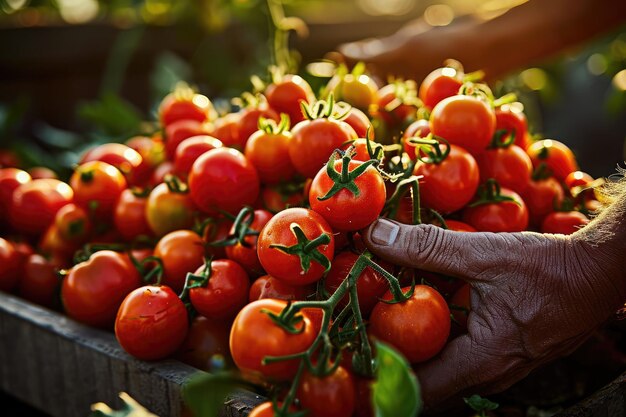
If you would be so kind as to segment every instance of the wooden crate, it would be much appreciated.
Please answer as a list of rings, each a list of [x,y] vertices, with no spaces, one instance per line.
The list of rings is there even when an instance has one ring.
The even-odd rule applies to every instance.
[[[118,392],[125,391],[154,413],[162,417],[179,417],[182,411],[181,386],[197,369],[173,360],[154,362],[139,361],[126,354],[117,343],[113,334],[82,325],[60,314],[32,304],[20,299],[0,292],[0,389],[55,417],[83,417],[88,414],[91,403],[103,401],[112,406],[119,406]],[[560,413],[555,417],[613,417],[626,416],[626,372],[615,380],[582,402]],[[220,412],[221,417],[243,417],[262,399],[253,393],[241,391],[228,398]]]
[[[182,411],[181,388],[184,382],[198,370],[175,360],[148,362],[136,360],[122,350],[112,333],[84,326],[60,314],[0,292],[0,389],[29,404],[55,417],[85,417],[89,412],[91,403],[103,401],[114,408],[120,405],[118,392],[125,391],[155,414],[164,417],[179,417]],[[220,415],[226,417],[238,417],[246,415],[261,398],[251,392],[239,392],[226,400]]]

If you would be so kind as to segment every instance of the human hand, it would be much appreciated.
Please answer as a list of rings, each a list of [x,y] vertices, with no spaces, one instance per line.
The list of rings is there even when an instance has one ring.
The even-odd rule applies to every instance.
[[[468,317],[468,333],[451,341],[438,356],[417,368],[425,403],[433,406],[455,395],[486,394],[502,391],[528,374],[531,370],[575,350],[596,328],[610,317],[626,300],[623,248],[610,246],[610,239],[604,242],[590,237],[592,233],[580,231],[570,236],[530,233],[467,233],[450,231],[431,225],[410,226],[380,218],[363,233],[366,245],[377,256],[400,265],[419,268],[460,278],[470,283],[472,289],[470,313]]]

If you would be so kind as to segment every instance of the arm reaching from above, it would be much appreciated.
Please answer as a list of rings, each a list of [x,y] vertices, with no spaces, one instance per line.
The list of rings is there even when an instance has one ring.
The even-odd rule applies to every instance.
[[[450,397],[476,393],[487,394],[501,391],[523,378],[532,370],[550,361],[573,351],[626,302],[626,178],[609,187],[608,194],[614,201],[585,228],[569,236],[532,233],[467,233],[450,231],[431,225],[410,226],[383,219],[372,224],[364,233],[367,246],[375,255],[398,264],[437,272],[460,278],[470,283],[472,290],[471,311],[468,317],[468,333],[451,341],[437,357],[417,369],[426,404],[433,406]]]

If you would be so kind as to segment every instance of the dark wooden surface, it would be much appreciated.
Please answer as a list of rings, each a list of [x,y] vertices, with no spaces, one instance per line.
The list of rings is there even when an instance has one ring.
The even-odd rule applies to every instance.
[[[553,417],[626,417],[626,373],[624,373],[609,384],[586,399],[562,412]]]
[[[89,414],[90,404],[102,401],[115,408],[121,405],[117,394],[124,390],[152,412],[162,417],[179,417],[182,409],[181,386],[197,369],[173,360],[147,362],[136,360],[122,350],[112,333],[86,327],[64,316],[0,292],[0,389],[29,404],[55,417],[83,417]],[[228,399],[220,413],[221,417],[239,417],[245,415],[261,398],[249,392],[241,392]]]

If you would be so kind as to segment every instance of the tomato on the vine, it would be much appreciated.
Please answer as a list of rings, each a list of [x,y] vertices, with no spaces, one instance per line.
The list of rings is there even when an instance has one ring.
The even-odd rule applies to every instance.
[[[286,300],[305,300],[307,296],[315,293],[315,288],[312,286],[298,286],[288,284],[269,275],[264,275],[255,280],[250,287],[248,298],[250,302],[260,299],[268,298]]]
[[[270,299],[260,299],[245,306],[236,317],[231,329],[230,340],[230,348],[232,357],[235,363],[244,374],[253,378],[261,376],[271,380],[288,380],[296,374],[299,364],[299,360],[295,359],[281,361],[269,364],[263,364],[263,359],[269,356],[273,357],[293,354],[302,352],[309,348],[317,335],[313,332],[313,327],[309,318],[306,314],[300,313],[295,317],[301,316],[301,320],[294,324],[297,332],[292,334],[274,322],[268,313],[279,314],[287,305],[287,301]]]
[[[416,285],[412,296],[406,301],[393,304],[389,304],[379,301],[372,311],[369,330],[372,335],[392,345],[402,353],[411,364],[425,361],[436,355],[443,347],[447,340],[451,327],[450,311],[444,298],[433,288],[425,285]],[[392,295],[389,290],[382,298],[388,301],[392,299]],[[410,286],[402,289],[405,293],[410,290]]]
[[[79,321],[93,326],[106,328],[113,324],[119,307],[126,296],[133,290],[141,285],[141,278],[138,272],[127,255],[108,250],[104,250],[95,253],[89,259],[74,266],[63,280],[61,291],[61,296],[65,310],[69,316]]]
[[[474,227],[479,231],[498,232],[520,232],[526,230],[528,226],[529,214],[526,205],[520,196],[512,190],[501,188],[500,195],[514,199],[511,201],[496,201],[476,202],[480,204],[474,206],[470,205],[463,210],[462,217],[464,222]]]
[[[417,157],[416,151],[417,149],[417,145],[411,143],[407,140],[412,137],[425,138],[430,134],[430,125],[428,120],[424,119],[420,119],[411,123],[405,130],[402,136],[402,141],[404,150],[408,155],[411,160],[415,160]]]
[[[290,208],[278,213],[266,224],[258,238],[257,249],[259,260],[267,273],[291,285],[305,285],[319,280],[332,260],[334,253],[334,242],[333,231],[324,218],[314,211],[302,208]],[[311,243],[314,239],[318,242]]]
[[[331,374],[321,377],[316,376],[307,371],[303,373],[296,395],[299,398],[302,408],[309,410],[307,416],[314,417],[349,417],[353,414],[357,399],[354,378],[349,371],[342,366],[338,366]]]
[[[115,334],[119,343],[126,352],[141,360],[156,360],[164,358],[172,354],[181,346],[188,332],[188,315],[184,304],[168,286],[145,286],[136,289],[128,294],[121,304],[115,320]]]

